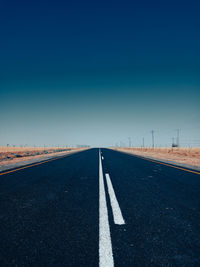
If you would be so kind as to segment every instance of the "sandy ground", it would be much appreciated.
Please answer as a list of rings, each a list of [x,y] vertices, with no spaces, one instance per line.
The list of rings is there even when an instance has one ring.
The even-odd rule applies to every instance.
[[[38,162],[56,157],[63,156],[69,154],[70,154],[83,150],[87,149],[85,148],[46,148],[24,147],[23,148],[19,147],[0,147],[0,171],[4,171],[10,169]]]
[[[133,154],[151,158],[180,165],[180,166],[184,166],[195,169],[200,170],[200,148],[153,148],[155,149],[149,148],[113,148],[116,150],[127,152]]]
[[[0,161],[6,160],[10,160],[16,158],[31,156],[36,156],[42,154],[47,154],[64,151],[69,151],[73,149],[73,148],[68,147],[70,148],[52,147],[12,147],[0,146]]]

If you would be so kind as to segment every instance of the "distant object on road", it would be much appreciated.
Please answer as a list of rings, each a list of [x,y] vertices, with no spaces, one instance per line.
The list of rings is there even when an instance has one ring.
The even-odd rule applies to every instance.
[[[179,147],[177,144],[173,143],[172,142],[172,147]]]

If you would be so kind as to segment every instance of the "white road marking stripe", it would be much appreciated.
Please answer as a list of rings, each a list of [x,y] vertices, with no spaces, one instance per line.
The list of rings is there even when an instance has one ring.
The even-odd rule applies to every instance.
[[[112,246],[110,233],[110,229],[108,217],[108,213],[106,201],[105,189],[104,185],[103,174],[101,156],[100,149],[99,152],[99,267],[112,267],[114,266],[114,262],[112,250]]]
[[[116,197],[112,184],[109,174],[105,174],[106,176],[106,178],[108,189],[111,205],[114,219],[115,224],[121,225],[125,224],[125,222],[123,218],[121,210],[119,206],[119,204]]]
[[[102,155],[102,160],[104,160],[104,157]]]

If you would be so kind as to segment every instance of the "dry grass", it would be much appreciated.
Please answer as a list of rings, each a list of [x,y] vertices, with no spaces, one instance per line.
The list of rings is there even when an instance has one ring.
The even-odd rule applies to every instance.
[[[32,151],[39,151],[50,150],[65,149],[69,149],[65,147],[64,148],[60,147],[26,147],[14,146],[16,147],[12,146],[0,146],[0,153],[10,152],[11,153],[23,152]]]
[[[200,148],[153,148],[155,149],[149,148],[114,148],[125,152],[129,152],[138,155],[145,156],[154,157],[158,159],[168,160],[195,166],[200,166]]]
[[[81,150],[80,148],[52,147],[12,147],[0,146],[0,164],[7,164],[8,160],[11,164],[11,161],[21,161],[25,159],[40,157],[50,154],[52,155],[57,154],[75,151],[77,150]]]

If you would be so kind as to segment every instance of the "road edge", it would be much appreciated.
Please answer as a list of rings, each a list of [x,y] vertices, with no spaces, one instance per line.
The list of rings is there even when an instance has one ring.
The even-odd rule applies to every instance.
[[[88,149],[73,151],[67,151],[65,155],[65,153],[57,155],[54,155],[56,154],[50,156],[50,155],[35,159],[34,158],[26,161],[23,161],[15,163],[11,163],[7,165],[3,166],[0,165],[0,173],[4,173],[3,172],[19,168],[25,166],[31,165],[37,163],[44,162],[48,160],[61,158],[62,157],[70,155],[77,153],[79,153],[87,150],[90,148],[86,148]]]
[[[129,152],[113,149],[111,149],[111,150],[127,154],[134,156],[140,157],[146,159],[144,158],[148,159],[153,160],[160,162],[174,165],[179,167],[183,167],[193,170],[200,171],[200,165],[199,167],[197,166],[181,163],[174,161],[169,160],[165,160],[155,157],[148,156],[144,155],[136,154],[132,152],[131,153]]]

